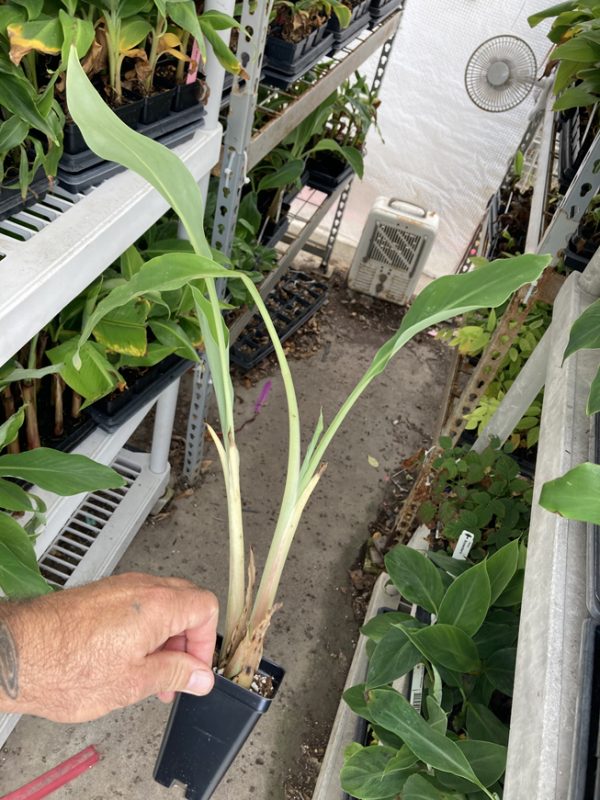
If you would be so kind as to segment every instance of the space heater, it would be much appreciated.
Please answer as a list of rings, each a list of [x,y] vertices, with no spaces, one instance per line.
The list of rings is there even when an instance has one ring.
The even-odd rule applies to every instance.
[[[433,244],[439,223],[439,216],[434,212],[428,212],[416,205],[394,198],[378,197],[370,212],[353,260],[348,276],[348,284],[351,289],[399,304],[407,303],[413,294]]]

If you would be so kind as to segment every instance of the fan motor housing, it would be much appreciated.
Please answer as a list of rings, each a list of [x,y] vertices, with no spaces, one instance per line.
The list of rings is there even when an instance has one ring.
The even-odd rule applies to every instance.
[[[348,276],[348,284],[351,289],[398,304],[404,304],[410,300],[430,252],[439,226],[439,216],[434,212],[425,210],[411,203],[395,198],[378,197],[370,212],[353,260]]]

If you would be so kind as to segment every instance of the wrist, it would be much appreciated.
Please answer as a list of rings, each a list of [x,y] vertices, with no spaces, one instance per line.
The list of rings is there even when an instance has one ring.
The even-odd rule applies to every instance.
[[[0,601],[0,711],[11,713],[20,712],[19,700],[21,691],[20,680],[20,660],[21,654],[16,630],[19,626],[17,622],[19,604],[8,601]]]

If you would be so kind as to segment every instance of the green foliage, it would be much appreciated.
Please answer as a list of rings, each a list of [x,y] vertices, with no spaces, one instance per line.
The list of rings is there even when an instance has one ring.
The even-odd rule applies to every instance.
[[[45,506],[41,499],[14,481],[35,484],[40,488],[64,496],[101,489],[115,488],[123,485],[124,481],[114,470],[96,463],[84,456],[64,453],[44,448],[40,448],[34,451],[17,454],[0,454],[0,588],[9,597],[30,597],[49,592],[51,588],[40,573],[34,549],[35,536],[44,521]],[[0,426],[0,451],[14,440],[24,420],[24,407]],[[15,518],[15,514],[27,514],[29,518],[24,526],[20,525]]]
[[[406,576],[416,572],[432,586],[431,567],[439,574],[441,584],[447,586],[439,603],[439,614],[429,625],[390,614],[390,623],[370,621],[362,633],[375,636],[366,684],[353,687],[343,695],[352,710],[369,721],[376,741],[384,742],[386,747],[353,745],[347,750],[341,775],[343,789],[358,799],[407,797],[424,798],[476,796],[494,798],[501,789],[506,760],[508,735],[506,707],[512,692],[519,617],[514,611],[506,611],[501,604],[502,595],[524,568],[516,539],[478,563],[462,562],[458,575],[448,571],[449,562],[426,556],[400,544],[387,555],[394,569],[391,579],[400,593],[414,592],[413,582]],[[390,686],[393,681],[410,671],[419,660],[425,663],[426,673],[422,703],[427,717],[421,716],[400,693]],[[407,642],[419,653],[410,652]],[[428,566],[424,570],[416,559]]]
[[[419,508],[419,518],[426,523],[437,520],[439,534],[450,543],[456,542],[464,529],[475,536],[474,556],[482,557],[484,550],[491,553],[511,540],[526,536],[529,525],[532,491],[532,482],[519,476],[519,465],[506,451],[510,446],[501,449],[495,444],[490,445],[480,454],[465,447],[453,447],[445,440],[443,451],[434,463],[435,474],[432,478],[430,499]]]

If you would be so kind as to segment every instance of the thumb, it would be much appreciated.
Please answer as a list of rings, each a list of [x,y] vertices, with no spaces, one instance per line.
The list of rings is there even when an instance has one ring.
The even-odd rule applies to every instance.
[[[145,697],[152,694],[169,695],[174,692],[185,692],[200,696],[208,694],[212,690],[215,678],[212,669],[205,663],[186,652],[162,650],[146,657],[145,662]]]

